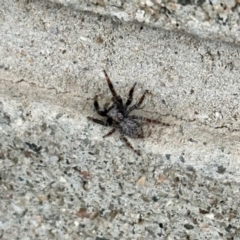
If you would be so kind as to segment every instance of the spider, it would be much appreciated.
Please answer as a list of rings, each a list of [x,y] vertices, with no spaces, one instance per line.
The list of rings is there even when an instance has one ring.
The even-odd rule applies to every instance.
[[[109,107],[105,104],[103,110],[101,110],[98,101],[97,96],[95,96],[94,101],[94,107],[97,112],[100,116],[106,117],[106,121],[101,120],[90,117],[87,118],[96,123],[100,124],[104,126],[111,126],[114,128],[102,137],[104,138],[112,134],[118,129],[120,133],[120,139],[125,142],[127,146],[133,150],[136,154],[141,155],[139,150],[136,150],[128,140],[126,136],[133,138],[144,138],[143,130],[142,125],[145,122],[160,124],[164,126],[169,126],[169,124],[163,123],[152,119],[134,115],[130,115],[131,112],[136,109],[139,109],[141,105],[144,100],[145,96],[148,92],[146,89],[141,97],[138,102],[132,105],[131,104],[133,100],[133,95],[136,84],[135,82],[129,92],[127,102],[123,103],[122,97],[117,94],[111,81],[105,70],[104,69],[104,74],[106,78],[109,88],[112,94],[112,98],[113,104]]]

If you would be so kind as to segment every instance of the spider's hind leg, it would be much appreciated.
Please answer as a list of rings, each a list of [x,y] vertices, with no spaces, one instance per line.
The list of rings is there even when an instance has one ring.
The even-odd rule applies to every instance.
[[[103,138],[107,137],[113,134],[116,130],[116,128],[113,128],[112,130],[103,136]]]
[[[141,156],[141,155],[140,151],[135,149],[132,145],[124,135],[122,135],[121,134],[120,139],[125,142],[127,146],[133,150],[137,155]]]

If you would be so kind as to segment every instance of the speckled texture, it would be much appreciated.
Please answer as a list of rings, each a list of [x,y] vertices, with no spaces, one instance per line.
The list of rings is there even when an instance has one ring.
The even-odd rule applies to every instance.
[[[90,11],[115,17],[123,21],[137,21],[152,26],[172,30],[184,31],[202,38],[220,39],[229,42],[240,43],[240,0],[159,0],[108,0],[110,1],[102,0],[52,0],[55,2],[68,6],[73,6],[78,9]]]
[[[177,33],[156,30],[139,24],[124,23],[94,14],[81,12],[61,5],[43,1],[10,1],[2,3],[4,11],[4,20],[0,26],[0,134],[0,237],[5,240],[10,239],[167,239],[239,239],[239,184],[240,180],[239,157],[239,131],[240,127],[239,110],[239,51],[237,47],[217,42],[200,41],[192,37]],[[126,97],[130,87],[137,82],[134,99],[138,99],[146,88],[150,92],[139,115],[156,118],[168,123],[170,127],[147,125],[143,128],[147,138],[141,140],[129,139],[135,148],[142,152],[142,156],[138,157],[120,141],[117,133],[106,139],[101,138],[110,129],[87,121],[87,116],[99,117],[93,110],[93,97],[98,94],[101,105],[111,100],[102,69],[106,69],[119,94]]]
[[[146,157],[137,157],[133,152],[126,150],[124,145],[112,140],[102,141],[98,128],[77,113],[69,109],[42,103],[31,103],[26,106],[21,98],[13,100],[5,97],[0,99],[2,108],[0,125],[1,129],[0,166],[0,188],[1,196],[0,207],[1,211],[0,215],[1,239],[81,239],[104,239],[231,239],[231,237],[240,237],[238,230],[240,226],[239,218],[240,212],[238,201],[240,196],[239,189],[239,184],[229,178],[229,170],[227,166],[212,167],[212,171],[221,176],[219,180],[206,176],[203,171],[197,169],[183,153],[177,157],[170,154],[154,153],[146,149]],[[226,153],[222,152],[222,157],[226,157]]]

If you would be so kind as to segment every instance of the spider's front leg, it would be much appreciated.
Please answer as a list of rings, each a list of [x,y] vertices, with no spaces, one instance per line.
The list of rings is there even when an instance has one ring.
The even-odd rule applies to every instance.
[[[145,95],[150,92],[147,90],[146,89],[142,96],[137,103],[130,107],[129,106],[128,113],[128,114],[132,111],[136,109],[139,109],[141,105],[145,98]]]
[[[99,104],[97,100],[97,96],[95,96],[94,99],[94,107],[97,112],[100,116],[107,116],[107,113],[108,111],[105,107],[104,110],[100,110],[100,108]]]
[[[117,94],[111,81],[105,70],[104,69],[104,74],[106,78],[109,88],[113,96],[113,100],[122,106],[123,106],[123,103],[121,97]]]
[[[135,82],[132,88],[131,88],[129,92],[129,96],[127,100],[125,105],[126,107],[130,105],[132,103],[133,97],[134,89],[136,85],[136,84]]]

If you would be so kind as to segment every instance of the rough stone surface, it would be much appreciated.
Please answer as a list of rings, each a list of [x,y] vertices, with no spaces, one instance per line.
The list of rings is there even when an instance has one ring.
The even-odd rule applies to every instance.
[[[240,43],[240,0],[230,0],[130,0],[132,1],[124,0],[77,0],[51,0],[54,2],[67,6],[72,6],[78,9],[112,16],[121,20],[122,21],[135,21],[152,26],[165,29],[183,31],[203,38],[220,39],[229,42]]]
[[[239,47],[218,42],[204,41],[179,33],[156,30],[139,24],[125,23],[102,16],[80,11],[51,2],[41,1],[18,1],[10,0],[1,4],[5,16],[0,26],[0,168],[0,238],[5,239],[170,239],[240,239],[239,178],[239,131],[240,127],[239,106]],[[93,97],[98,94],[101,106],[112,99],[102,69],[106,69],[118,93],[126,97],[133,83],[137,82],[134,98],[139,99],[145,89],[150,90],[143,107],[138,114],[167,122],[172,126],[148,125],[144,126],[146,138],[142,140],[129,139],[135,148],[141,150],[142,156],[138,156],[120,141],[118,132],[105,140],[101,137],[111,129],[87,121],[87,116],[99,117],[93,110]]]

